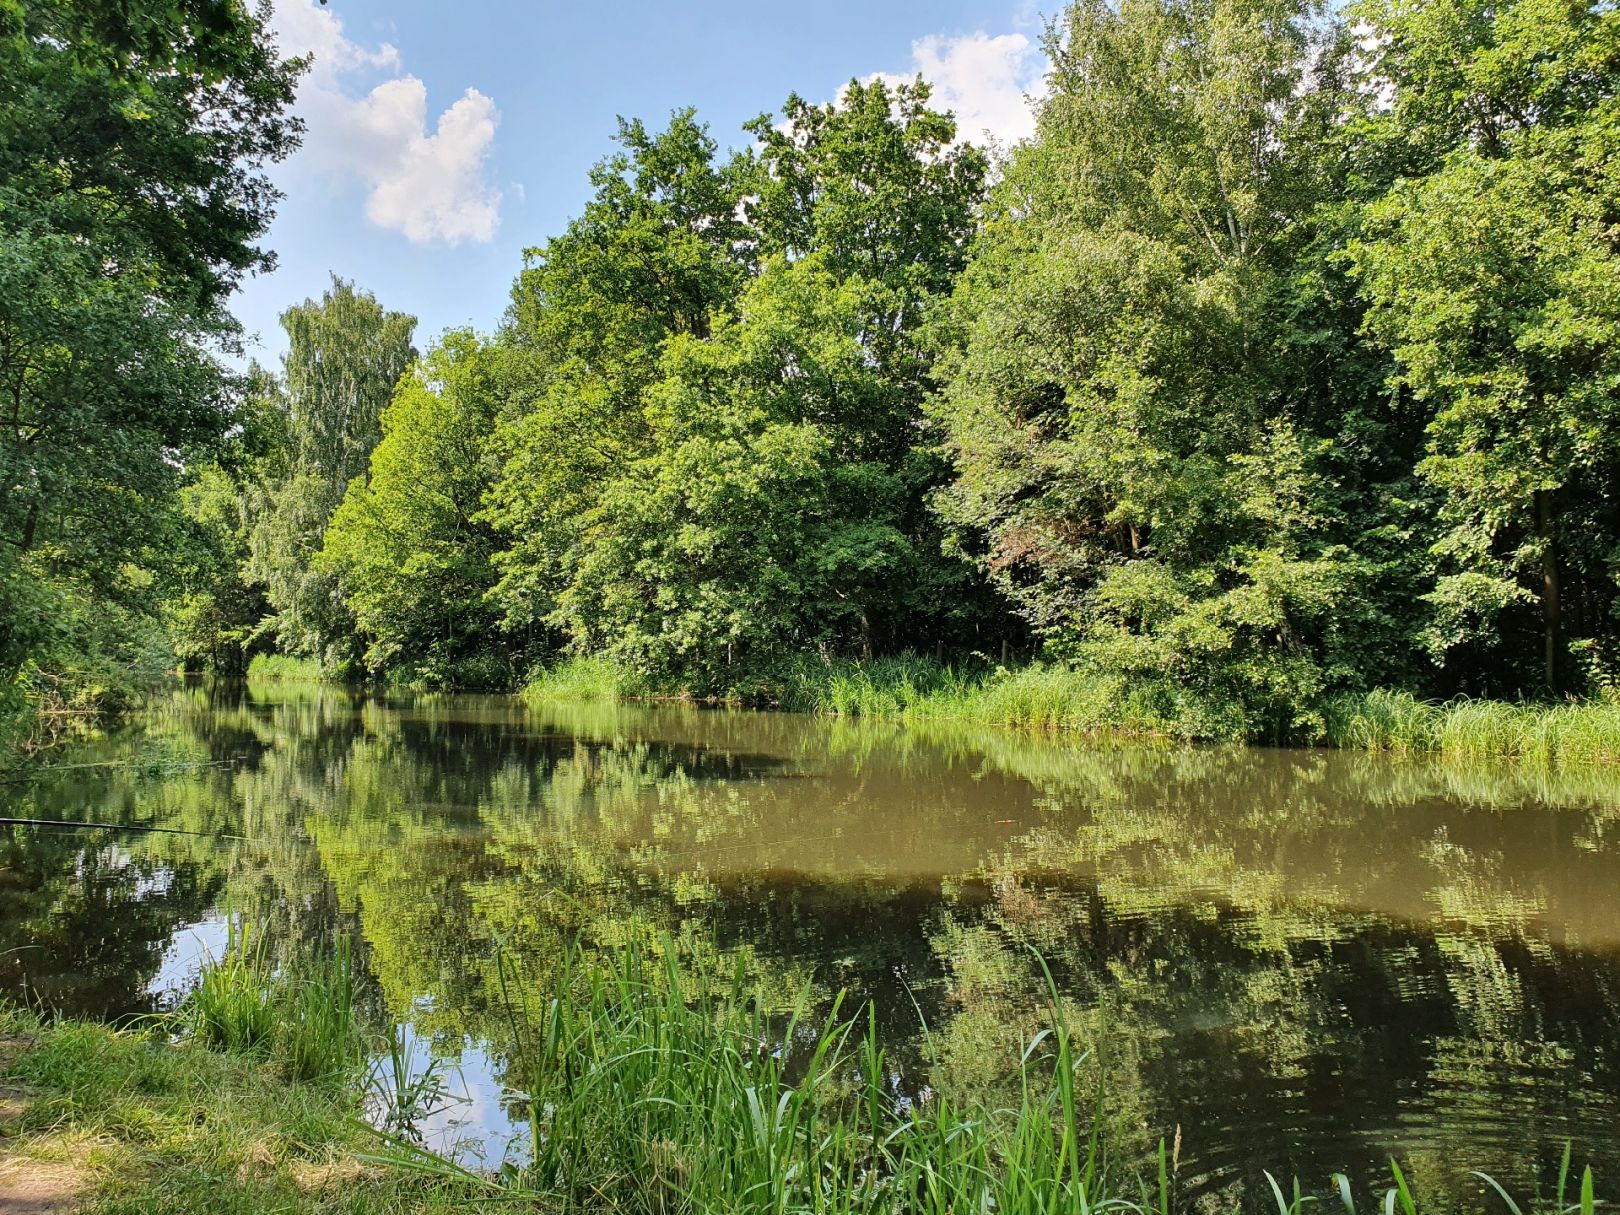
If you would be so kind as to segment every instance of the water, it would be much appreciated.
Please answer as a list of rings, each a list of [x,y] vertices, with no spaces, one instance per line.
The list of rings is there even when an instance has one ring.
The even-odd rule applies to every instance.
[[[877,1005],[900,1100],[928,1087],[994,1096],[1041,1020],[1043,981],[1031,946],[1049,961],[1084,1037],[1101,1046],[1110,1121],[1125,1151],[1142,1155],[1180,1129],[1182,1187],[1211,1205],[1260,1200],[1263,1169],[1321,1184],[1338,1169],[1371,1187],[1396,1154],[1432,1193],[1476,1195],[1465,1170],[1483,1168],[1526,1190],[1545,1180],[1567,1138],[1603,1178],[1620,1178],[1620,774],[1460,768],[1333,753],[1100,747],[1006,731],[825,721],[783,715],[599,706],[528,707],[505,697],[373,696],[331,688],[223,685],[187,688],[38,781],[5,787],[0,814],[180,828],[204,836],[0,827],[0,990],[73,1013],[118,1018],[158,1009],[185,989],[201,957],[222,947],[227,912],[262,924],[284,956],[322,949],[337,931],[356,935],[373,1016],[406,1024],[414,1041],[449,1061],[462,1102],[435,1120],[433,1135],[487,1161],[518,1128],[502,1092],[507,1031],[496,978],[495,949],[539,968],[572,938],[593,946],[673,940],[685,966],[729,974],[741,960],[763,992],[784,999],[804,981]]]

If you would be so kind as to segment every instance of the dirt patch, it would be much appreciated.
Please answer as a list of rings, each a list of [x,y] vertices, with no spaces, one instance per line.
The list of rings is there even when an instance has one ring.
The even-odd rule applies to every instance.
[[[74,1209],[78,1196],[86,1187],[87,1178],[83,1167],[73,1162],[43,1161],[0,1155],[0,1215],[65,1215]]]

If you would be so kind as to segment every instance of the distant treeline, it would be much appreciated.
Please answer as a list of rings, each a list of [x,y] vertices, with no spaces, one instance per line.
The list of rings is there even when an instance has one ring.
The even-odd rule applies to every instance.
[[[992,665],[1010,650],[1107,677],[1170,720],[1238,723],[1252,737],[1316,739],[1333,698],[1382,686],[1426,696],[1568,697],[1606,694],[1620,673],[1620,11],[1561,0],[1368,0],[1331,12],[1282,0],[1081,0],[1051,26],[1035,137],[1008,150],[977,149],[917,84],[853,83],[830,105],[797,98],[744,126],[744,151],[727,154],[690,110],[658,130],[625,121],[578,218],[527,254],[496,333],[448,332],[419,354],[413,322],[345,282],[285,313],[285,367],[232,382],[204,359],[195,435],[172,435],[174,410],[124,418],[110,389],[97,441],[141,456],[141,482],[90,464],[49,485],[6,466],[5,655],[16,671],[45,654],[118,652],[88,624],[54,652],[17,623],[45,596],[94,622],[101,595],[154,617],[187,666],[235,672],[267,650],[317,661],[326,671],[453,688],[511,686],[566,657],[599,654],[647,689],[779,702],[805,664],[916,653]],[[246,16],[237,60],[260,72],[234,165],[296,136],[275,116],[290,78]],[[228,283],[269,203],[261,181],[214,242],[178,264]],[[146,504],[82,551],[60,500],[77,478],[110,499],[140,491]],[[201,334],[180,325],[143,359],[188,362]],[[0,397],[56,383],[3,362]],[[1,53],[45,62],[72,51],[37,38]],[[18,306],[0,272],[0,342]],[[172,240],[202,242],[212,229],[189,225]]]

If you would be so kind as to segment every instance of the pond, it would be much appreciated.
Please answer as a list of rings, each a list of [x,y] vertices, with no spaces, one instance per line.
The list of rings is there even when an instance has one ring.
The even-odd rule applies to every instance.
[[[1120,1150],[1142,1156],[1179,1133],[1182,1190],[1211,1204],[1261,1198],[1265,1169],[1321,1186],[1339,1169],[1370,1189],[1397,1155],[1432,1193],[1477,1193],[1466,1170],[1485,1169],[1527,1191],[1550,1174],[1567,1139],[1602,1178],[1620,1175],[1620,774],[1447,766],[1331,752],[1103,746],[1018,732],[617,705],[529,706],[513,697],[373,694],[326,686],[217,684],[184,687],[35,779],[5,786],[0,813],[199,834],[0,827],[0,992],[67,1013],[122,1019],[171,1004],[223,940],[228,915],[256,924],[281,958],[325,950],[340,932],[354,939],[373,1012],[449,1062],[458,1100],[432,1132],[475,1158],[494,1159],[517,1128],[502,1089],[509,1037],[496,956],[541,966],[574,939],[588,948],[667,941],[688,969],[745,970],[768,999],[810,983],[827,1003],[842,988],[847,1009],[875,1002],[899,1100],[929,1089],[993,1095],[1044,1018],[1044,956],[1093,1055]]]

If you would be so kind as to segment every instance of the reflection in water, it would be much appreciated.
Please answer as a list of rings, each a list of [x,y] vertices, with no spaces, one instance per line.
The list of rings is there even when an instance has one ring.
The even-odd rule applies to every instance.
[[[592,947],[672,943],[687,973],[744,966],[766,997],[785,1002],[802,983],[877,1003],[896,1066],[895,1091],[994,1092],[1044,1016],[1038,952],[1050,962],[1075,1022],[1094,1038],[1116,1136],[1139,1153],[1181,1127],[1184,1184],[1210,1201],[1271,1171],[1322,1180],[1339,1168],[1370,1188],[1390,1153],[1412,1162],[1432,1193],[1462,1186],[1476,1166],[1522,1181],[1554,1161],[1566,1137],[1604,1172],[1620,1171],[1620,782],[1609,775],[1448,768],[1332,753],[1093,747],[1011,732],[822,721],[779,715],[577,705],[533,710],[510,698],[367,696],[328,687],[192,687],[30,787],[11,787],[8,814],[181,828],[198,836],[10,830],[0,836],[0,986],[65,1011],[117,1016],[149,1011],[195,963],[198,924],[216,932],[222,908],[249,915],[287,957],[325,949],[335,932],[355,934],[377,1017],[401,1022],[461,1067],[474,1100],[444,1120],[445,1131],[498,1140],[511,1131],[499,1097],[508,1033],[496,979],[496,952],[538,971],[571,939]]]

